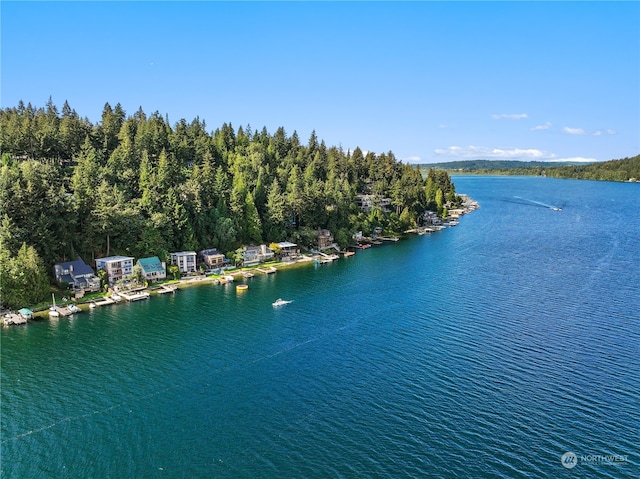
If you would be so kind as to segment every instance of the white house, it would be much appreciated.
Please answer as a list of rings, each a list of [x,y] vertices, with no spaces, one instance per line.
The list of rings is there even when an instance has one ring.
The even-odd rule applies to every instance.
[[[196,264],[197,255],[195,251],[185,251],[181,252],[170,253],[171,259],[171,265],[175,265],[179,267],[180,273],[183,274],[193,273],[197,271]]]
[[[109,284],[112,285],[119,280],[131,275],[133,271],[134,257],[115,256],[96,259],[96,270],[106,270]]]

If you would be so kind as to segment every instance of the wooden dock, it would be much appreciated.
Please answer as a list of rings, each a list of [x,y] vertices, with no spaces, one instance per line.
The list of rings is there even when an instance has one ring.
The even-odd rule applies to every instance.
[[[15,325],[19,325],[26,324],[28,319],[19,314],[13,313],[8,313],[2,318],[3,320],[3,324],[4,326]]]
[[[265,274],[271,274],[277,272],[277,269],[274,267],[272,266],[268,268],[256,268],[256,270],[261,272]]]
[[[73,309],[69,307],[63,307],[55,305],[55,311],[57,311],[59,316],[62,317],[67,317],[77,313],[80,313],[82,310],[78,308]]]
[[[147,299],[151,296],[149,293],[145,291],[141,292],[137,292],[132,294],[121,292],[118,293],[121,297],[130,302]]]
[[[111,305],[109,304],[114,304],[117,302],[112,299],[108,297],[103,298],[105,299],[91,302],[97,307],[100,306]]]
[[[178,289],[177,286],[173,285],[164,285],[162,286],[156,290],[158,294],[162,294],[173,293]]]

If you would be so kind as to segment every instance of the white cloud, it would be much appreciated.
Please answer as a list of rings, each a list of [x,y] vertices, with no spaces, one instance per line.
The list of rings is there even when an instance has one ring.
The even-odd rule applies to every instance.
[[[579,157],[565,158],[558,157],[557,155],[546,151],[533,148],[493,148],[469,145],[465,147],[455,146],[451,146],[447,148],[434,150],[437,157],[444,161],[467,160],[485,159],[490,160],[506,160],[531,161],[564,162],[568,161],[577,162],[593,162],[597,161],[596,159]]]
[[[598,130],[596,130],[591,134],[594,136],[600,136],[602,135],[602,131]]]
[[[490,148],[470,145],[466,147],[452,146],[445,149],[436,149],[435,152],[438,156],[452,157],[458,159],[476,159],[480,158],[491,159],[523,159],[527,160],[548,159],[554,156],[541,150],[535,149],[503,148]]]
[[[578,128],[564,127],[562,131],[566,134],[573,135],[585,135],[586,131],[582,128]]]
[[[538,125],[530,129],[532,131],[540,131],[547,130],[551,127],[552,123],[548,121],[546,123],[542,125]]]
[[[609,130],[606,130],[606,133],[610,135],[615,135],[616,133],[616,131],[611,129],[607,129]]]
[[[502,114],[495,114],[491,115],[491,118],[495,120],[505,119],[516,120],[525,119],[529,117],[526,113],[516,114],[508,114],[504,113]]]

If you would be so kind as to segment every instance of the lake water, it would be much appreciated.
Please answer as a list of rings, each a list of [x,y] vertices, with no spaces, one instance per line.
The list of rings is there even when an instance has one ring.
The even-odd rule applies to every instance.
[[[376,247],[327,265],[305,267],[248,280],[249,290],[238,295],[233,286],[200,286],[137,303],[99,308],[79,315],[2,330],[1,478],[273,478],[436,477],[485,478],[590,477],[632,478],[639,477],[640,350],[640,185],[521,177],[453,177],[458,190],[480,202],[480,209],[463,217],[457,227]],[[568,451],[576,454],[576,468],[563,467],[560,457]],[[597,455],[627,456],[622,463],[606,463]],[[294,302],[276,310],[270,304],[280,297]]]

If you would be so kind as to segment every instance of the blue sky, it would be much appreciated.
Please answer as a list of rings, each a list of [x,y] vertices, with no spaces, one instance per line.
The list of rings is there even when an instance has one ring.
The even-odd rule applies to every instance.
[[[81,115],[98,122],[105,102],[120,103],[129,115],[141,106],[145,112],[167,114],[172,124],[181,119],[203,118],[211,131],[225,122],[274,132],[280,125],[306,143],[313,129],[326,144],[394,154],[405,162],[433,162],[465,159],[574,160],[607,160],[640,154],[640,2],[232,2],[13,2],[1,1],[1,107],[16,106],[19,100],[43,107],[50,96],[60,109],[65,100]]]

